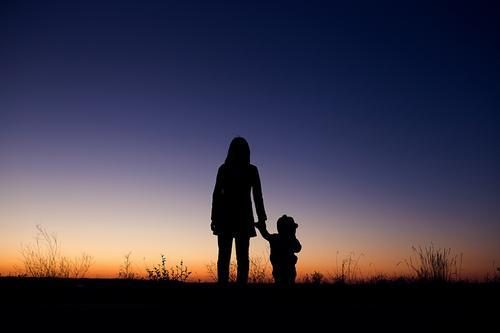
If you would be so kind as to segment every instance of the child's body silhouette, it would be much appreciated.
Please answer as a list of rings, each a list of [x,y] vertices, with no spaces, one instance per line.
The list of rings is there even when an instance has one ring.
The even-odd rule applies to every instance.
[[[270,258],[273,268],[273,277],[276,284],[283,285],[291,285],[295,283],[296,273],[295,265],[297,261],[297,257],[294,253],[300,252],[301,248],[301,244],[296,237],[296,229],[298,226],[293,219],[294,218],[284,215],[278,219],[277,224],[278,234],[271,234],[268,232],[264,223],[257,223],[256,225],[261,234],[270,244],[271,253],[270,254]]]

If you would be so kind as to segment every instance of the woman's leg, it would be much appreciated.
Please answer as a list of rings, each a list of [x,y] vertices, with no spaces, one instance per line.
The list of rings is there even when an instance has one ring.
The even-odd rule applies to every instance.
[[[233,238],[231,236],[227,236],[219,235],[218,238],[218,257],[217,266],[218,278],[218,282],[223,284],[228,283],[229,277],[230,262],[232,247],[232,242]]]
[[[237,236],[236,239],[236,246],[237,268],[237,282],[240,283],[245,284],[248,282],[249,262],[249,244],[250,238],[243,236]]]

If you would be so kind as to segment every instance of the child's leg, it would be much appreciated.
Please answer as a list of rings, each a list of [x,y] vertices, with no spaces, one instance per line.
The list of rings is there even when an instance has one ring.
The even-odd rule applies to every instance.
[[[291,284],[295,284],[296,277],[297,273],[296,275],[296,269],[294,265],[291,270],[291,275],[290,280]]]
[[[289,266],[287,267],[283,267],[283,269],[281,271],[281,278],[283,282],[283,284],[287,285],[291,285],[295,283],[296,273],[295,267],[293,266]]]

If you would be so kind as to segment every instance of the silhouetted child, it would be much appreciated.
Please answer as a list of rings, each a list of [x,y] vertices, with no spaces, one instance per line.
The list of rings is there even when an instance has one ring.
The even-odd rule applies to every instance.
[[[295,222],[293,218],[283,214],[277,221],[278,234],[271,234],[267,231],[265,223],[255,223],[263,238],[270,242],[270,259],[273,269],[272,273],[276,284],[283,285],[291,285],[295,283],[296,274],[296,270],[295,266],[297,261],[297,257],[294,253],[300,252],[301,248],[301,244],[296,237],[296,230],[298,226]]]

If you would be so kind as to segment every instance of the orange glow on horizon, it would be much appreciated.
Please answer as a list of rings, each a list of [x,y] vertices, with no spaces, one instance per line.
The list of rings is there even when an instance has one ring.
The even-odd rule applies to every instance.
[[[365,255],[345,252],[343,256],[339,254],[326,264],[312,258],[301,258],[299,253],[299,261],[297,265],[297,281],[304,280],[305,276],[319,271],[326,279],[331,280],[342,273],[342,262],[344,262],[344,273],[357,279],[366,279],[383,276],[390,278],[411,275],[411,272],[404,260],[398,261],[390,259],[375,259]],[[93,263],[85,277],[90,278],[116,278],[123,262],[123,257],[118,260],[109,259],[105,260],[98,256],[93,258]],[[188,281],[193,282],[209,282],[214,281],[215,270],[210,274],[208,269],[210,265],[215,269],[216,257],[205,262],[193,258],[189,259],[182,259],[185,267],[191,272]],[[488,271],[487,262],[479,261],[465,257],[462,263],[461,278],[476,280],[482,280],[493,273],[494,269],[493,264]],[[10,258],[2,256],[0,260],[0,275],[5,276],[16,276],[24,272],[21,256]],[[146,268],[152,268],[160,263],[160,254],[156,258],[138,260],[132,256],[132,266],[131,271],[139,278],[147,278]],[[266,276],[271,279],[272,267],[267,257],[253,255],[252,259],[256,259],[261,267],[266,267]],[[167,258],[167,268],[174,268],[181,261]]]

